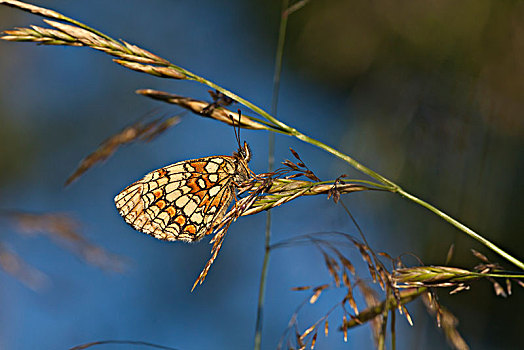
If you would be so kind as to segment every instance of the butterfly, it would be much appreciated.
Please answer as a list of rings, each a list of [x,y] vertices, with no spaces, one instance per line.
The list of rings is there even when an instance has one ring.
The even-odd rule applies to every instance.
[[[117,209],[126,222],[137,230],[161,240],[194,242],[213,232],[214,228],[219,225],[227,210],[236,195],[236,186],[250,178],[252,173],[248,166],[251,156],[251,152],[246,142],[231,156],[213,156],[179,162],[148,173],[140,180],[123,189],[114,199]]]

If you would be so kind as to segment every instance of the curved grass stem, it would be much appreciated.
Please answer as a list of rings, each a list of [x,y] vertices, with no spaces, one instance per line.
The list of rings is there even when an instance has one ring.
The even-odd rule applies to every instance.
[[[518,267],[524,271],[524,263],[517,259],[477,233],[471,229],[445,213],[428,203],[405,191],[398,186],[396,192],[408,199],[426,208],[471,237],[476,240],[489,249],[498,254]]]

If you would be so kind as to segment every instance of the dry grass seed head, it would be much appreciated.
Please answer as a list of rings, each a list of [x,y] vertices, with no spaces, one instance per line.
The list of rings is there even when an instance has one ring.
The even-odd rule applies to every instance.
[[[458,331],[457,329],[458,323],[458,319],[450,312],[444,308],[440,305],[435,297],[430,297],[431,293],[427,293],[422,296],[422,300],[429,314],[436,316],[437,326],[442,329],[445,335],[448,342],[454,349],[465,350],[469,349],[469,347]]]
[[[318,333],[316,331],[312,338],[311,343],[310,349],[313,350],[315,346]]]
[[[41,290],[50,284],[48,277],[44,273],[28,264],[14,252],[8,249],[2,244],[0,244],[0,268],[5,272],[13,277],[29,288],[35,291]]]
[[[169,128],[180,122],[180,116],[174,116],[168,118],[160,117],[146,123],[140,120],[131,125],[126,127],[101,143],[97,149],[82,160],[71,176],[65,181],[65,186],[67,186],[76,180],[92,167],[96,164],[106,160],[114,154],[121,146],[132,143],[136,141],[141,141],[148,142],[155,138]]]
[[[343,323],[342,329],[343,327],[343,332],[344,342],[347,342],[348,329],[347,326],[347,319],[345,313],[343,316],[342,325]]]
[[[300,291],[307,290],[312,288],[312,286],[297,286],[299,287],[294,287],[290,289],[293,291]]]
[[[192,112],[202,117],[208,117],[229,125],[254,130],[268,130],[268,127],[251,119],[252,118],[244,114],[243,113],[241,119],[239,114],[222,107],[218,108],[209,108],[209,106],[214,104],[208,102],[165,92],[151,89],[141,89],[136,91],[138,94],[157,100],[172,104],[175,104]]]
[[[353,293],[351,285],[349,279],[347,279],[346,284],[345,282],[347,293],[346,291],[346,295],[343,300],[342,303],[343,304],[347,301],[355,313],[356,314],[360,313],[359,312],[356,302],[353,296]]]
[[[313,294],[310,298],[308,303],[313,304],[317,301],[321,294],[323,290],[327,289],[329,286],[329,284],[325,284],[318,286],[313,289]]]
[[[48,213],[38,214],[18,212],[11,212],[8,217],[16,224],[21,232],[32,235],[43,233],[47,234],[51,239],[64,246],[88,263],[96,266],[105,270],[120,272],[124,269],[124,260],[118,256],[107,252],[102,248],[88,241],[80,232],[81,224],[69,215],[64,213]]]

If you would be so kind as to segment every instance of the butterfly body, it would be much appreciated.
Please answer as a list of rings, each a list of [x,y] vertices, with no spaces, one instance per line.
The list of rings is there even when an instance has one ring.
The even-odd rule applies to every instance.
[[[235,196],[236,185],[250,178],[251,172],[248,167],[250,152],[245,142],[244,147],[240,149],[231,156],[213,156],[179,162],[148,173],[140,180],[130,185],[115,197],[115,204],[125,221],[137,230],[161,240],[175,241],[180,240],[188,242],[198,241],[206,235],[212,233],[213,229],[219,224]]]

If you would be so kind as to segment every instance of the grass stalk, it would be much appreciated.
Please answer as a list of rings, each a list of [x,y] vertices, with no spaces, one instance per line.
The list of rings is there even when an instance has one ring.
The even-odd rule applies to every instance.
[[[503,250],[471,229],[445,213],[428,203],[422,200],[398,187],[396,191],[397,193],[426,208],[457,228],[479,242],[483,245],[512,263],[516,266],[523,270],[524,270],[524,263]]]
[[[265,299],[265,292],[271,247],[271,210],[268,210],[266,214],[264,253],[263,263],[260,278],[259,294],[256,320],[254,350],[260,350],[261,344],[261,339],[263,324],[263,311]],[[273,89],[271,107],[271,114],[277,116],[278,102],[283,55],[288,17],[287,11],[289,4],[289,0],[282,0],[282,9],[280,19],[279,35],[275,57],[275,68],[273,82]],[[275,132],[269,131],[268,142],[268,172],[272,172],[274,167]]]

